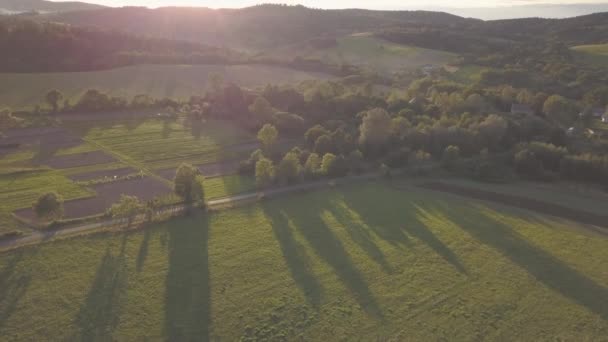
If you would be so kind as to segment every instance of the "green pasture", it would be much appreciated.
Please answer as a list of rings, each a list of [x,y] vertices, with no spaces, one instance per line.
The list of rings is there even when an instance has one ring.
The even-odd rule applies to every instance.
[[[245,87],[261,86],[270,83],[274,84],[293,83],[311,79],[328,78],[324,74],[260,65],[237,65],[233,66],[213,65],[139,65],[100,71],[86,72],[54,73],[31,73],[27,74],[13,73],[0,73],[0,108],[8,106],[14,109],[27,109],[44,102],[45,94],[52,89],[58,89],[69,99],[73,102],[88,89],[95,88],[116,96],[123,96],[132,97],[139,94],[144,94],[158,98],[168,97],[175,98],[187,98],[193,95],[201,95],[208,87],[208,80],[212,74],[222,75],[226,82],[233,82]]]
[[[282,340],[404,340],[417,341],[440,340],[601,340],[608,336],[608,239],[578,228],[578,224],[505,207],[476,202],[410,186],[399,187],[376,182],[283,197],[240,208],[209,214],[197,214],[160,224],[140,232],[82,237],[30,247],[0,255],[0,329],[5,340],[165,340],[176,341],[199,340],[253,341]]]
[[[577,54],[579,58],[583,61],[590,63],[597,66],[608,67],[608,44],[598,44],[596,45],[585,45],[577,46],[572,48]]]
[[[397,44],[374,37],[370,34],[357,34],[343,37],[337,39],[338,45],[332,48],[322,49],[308,46],[304,47],[300,45],[280,48],[276,51],[272,51],[271,54],[291,58],[298,56],[306,58],[313,58],[336,64],[344,63],[353,65],[366,66],[376,71],[384,73],[391,73],[406,68],[417,68],[427,64],[432,64],[438,66],[446,64],[454,60],[456,55],[447,52]]]

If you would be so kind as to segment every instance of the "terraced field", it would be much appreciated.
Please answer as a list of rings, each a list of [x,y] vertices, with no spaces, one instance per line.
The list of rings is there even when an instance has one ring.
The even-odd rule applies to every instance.
[[[588,231],[583,225],[512,208],[412,187],[396,189],[389,183],[368,183],[290,196],[232,210],[174,220],[140,232],[77,238],[22,249],[0,256],[0,280],[4,295],[0,297],[0,327],[6,340],[193,340],[491,340],[602,340],[608,333],[608,275],[605,268],[608,258],[608,239]]]

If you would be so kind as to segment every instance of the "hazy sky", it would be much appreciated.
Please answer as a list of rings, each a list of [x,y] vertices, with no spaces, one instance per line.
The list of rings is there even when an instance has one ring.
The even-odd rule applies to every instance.
[[[490,0],[437,0],[431,1],[409,0],[294,0],[267,1],[261,0],[81,0],[86,2],[102,4],[112,6],[125,6],[129,5],[154,7],[165,6],[201,6],[217,8],[236,7],[243,7],[268,2],[274,2],[292,4],[302,4],[310,7],[331,8],[362,8],[385,9],[427,8],[440,7],[491,7],[534,4],[558,4],[599,3],[606,2],[606,0]]]

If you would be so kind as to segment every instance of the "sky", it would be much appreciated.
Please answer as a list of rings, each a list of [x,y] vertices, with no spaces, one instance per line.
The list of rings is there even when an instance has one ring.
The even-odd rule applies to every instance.
[[[607,0],[458,0],[460,1],[448,0],[420,1],[421,0],[294,0],[281,0],[277,1],[267,0],[81,0],[85,2],[96,3],[111,6],[145,6],[149,7],[174,6],[200,6],[216,8],[223,8],[244,7],[266,2],[275,2],[289,4],[301,4],[309,7],[322,8],[358,8],[381,9],[425,9],[440,8],[495,7],[522,5],[557,4],[576,4],[605,3]]]

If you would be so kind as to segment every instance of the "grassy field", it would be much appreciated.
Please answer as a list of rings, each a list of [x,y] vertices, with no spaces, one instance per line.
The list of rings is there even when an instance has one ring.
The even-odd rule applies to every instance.
[[[286,83],[297,82],[310,79],[327,78],[327,75],[259,65],[251,66],[177,65],[144,65],[119,68],[110,70],[90,72],[58,73],[26,74],[0,74],[0,107],[8,106],[14,109],[30,108],[39,103],[44,102],[44,96],[50,89],[58,89],[73,102],[87,89],[94,88],[102,90],[114,95],[132,96],[144,93],[153,97],[165,97],[186,98],[192,95],[200,95],[207,89],[209,76],[213,74],[222,75],[227,82],[234,82],[245,87],[264,85],[268,83]]]
[[[546,203],[550,203],[567,207],[581,211],[603,215],[608,213],[608,193],[599,190],[590,185],[562,182],[551,183],[531,182],[526,181],[509,183],[502,184],[498,183],[486,183],[463,179],[443,179],[442,183],[461,185],[466,187],[504,194],[511,195],[538,200]]]
[[[456,56],[447,52],[397,44],[373,37],[369,34],[358,34],[354,35],[338,38],[338,45],[332,48],[322,49],[298,46],[282,48],[271,52],[271,54],[291,58],[298,56],[318,59],[337,64],[344,63],[370,67],[376,71],[386,73],[391,73],[405,68],[420,67],[426,64],[441,65],[448,63],[454,60]]]
[[[460,198],[412,187],[401,191],[381,183],[369,183],[282,198],[206,216],[197,215],[168,222],[142,232],[86,237],[46,244],[0,255],[0,329],[5,340],[246,340],[372,340],[390,338],[397,340],[600,340],[608,336],[608,240],[577,228],[577,224],[504,207],[468,202]]]
[[[205,179],[204,184],[205,195],[208,200],[211,200],[243,193],[255,191],[256,187],[255,180],[253,177],[249,177],[238,175],[228,175],[226,176]]]
[[[572,50],[576,51],[582,60],[595,65],[608,67],[608,44],[599,44],[597,45],[585,45],[573,47]]]
[[[488,69],[487,68],[475,65],[466,65],[464,66],[460,66],[456,71],[451,74],[449,78],[454,81],[466,84],[470,84],[479,81],[481,72]]]

